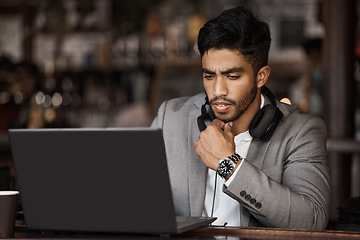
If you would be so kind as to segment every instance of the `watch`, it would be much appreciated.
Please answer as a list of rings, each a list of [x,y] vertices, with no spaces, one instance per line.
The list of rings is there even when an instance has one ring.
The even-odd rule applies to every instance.
[[[242,158],[239,154],[235,152],[234,154],[226,158],[220,160],[218,166],[217,173],[223,178],[225,178],[229,176],[234,172],[235,168],[236,165],[239,160],[242,160]]]

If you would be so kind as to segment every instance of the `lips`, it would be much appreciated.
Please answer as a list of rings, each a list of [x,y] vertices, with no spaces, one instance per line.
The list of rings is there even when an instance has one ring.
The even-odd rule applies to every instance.
[[[214,110],[220,113],[225,112],[230,108],[231,104],[227,102],[214,102],[213,105],[214,109],[215,108]]]

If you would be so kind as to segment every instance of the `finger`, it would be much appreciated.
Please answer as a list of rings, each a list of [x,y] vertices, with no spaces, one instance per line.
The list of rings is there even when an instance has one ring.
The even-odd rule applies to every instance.
[[[231,132],[231,127],[232,129],[233,123],[231,122],[229,122],[225,124],[224,128],[224,132]]]
[[[195,150],[198,155],[202,152],[203,144],[202,146],[201,140],[198,140],[194,142],[194,144]]]
[[[195,141],[197,142],[194,142],[195,147],[195,151],[196,153],[204,163],[205,163],[203,159],[204,159],[204,155],[201,143],[199,141]]]
[[[209,124],[217,127],[221,129],[223,129],[225,125],[226,124],[222,121],[218,119],[214,119],[216,120],[213,120],[211,124]]]

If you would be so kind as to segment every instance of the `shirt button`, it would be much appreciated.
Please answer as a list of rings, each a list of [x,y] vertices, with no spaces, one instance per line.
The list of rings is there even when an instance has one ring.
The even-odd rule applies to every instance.
[[[255,205],[256,208],[259,209],[262,207],[262,204],[259,202],[258,201]]]
[[[250,195],[246,195],[245,198],[245,200],[250,201],[251,200],[251,196]]]
[[[246,193],[245,191],[241,191],[240,194],[241,197],[243,197],[247,194]]]

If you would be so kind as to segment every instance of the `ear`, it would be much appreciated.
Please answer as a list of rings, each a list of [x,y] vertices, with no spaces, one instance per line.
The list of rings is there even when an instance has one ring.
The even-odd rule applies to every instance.
[[[271,68],[269,66],[265,66],[263,67],[258,71],[257,76],[257,87],[260,88],[265,85],[269,77],[271,72]]]

